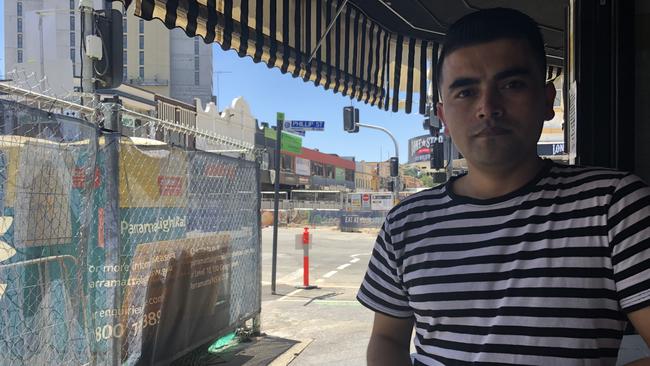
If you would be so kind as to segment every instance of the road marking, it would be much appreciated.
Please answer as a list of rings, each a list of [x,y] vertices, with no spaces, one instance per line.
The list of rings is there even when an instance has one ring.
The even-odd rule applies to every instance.
[[[324,282],[324,279],[320,278],[321,279],[317,279],[316,282],[316,283],[320,283]]]
[[[331,271],[322,276],[325,278],[329,278],[333,276],[333,275],[337,273],[337,271]]]
[[[337,266],[337,270],[342,270],[346,268],[352,264],[349,263],[347,263],[342,265],[338,267]]]
[[[303,272],[303,268],[299,268],[293,272],[284,276],[277,280],[277,282],[285,283],[291,283],[302,276]]]
[[[297,289],[293,291],[279,299],[278,301],[285,301],[287,298],[292,296],[300,292],[301,291],[303,291],[303,289]]]
[[[361,260],[359,258],[355,258],[351,260],[350,263],[355,263]]]

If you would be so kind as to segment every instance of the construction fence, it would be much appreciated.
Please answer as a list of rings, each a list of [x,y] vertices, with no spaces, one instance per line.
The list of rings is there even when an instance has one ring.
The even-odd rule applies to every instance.
[[[99,120],[88,121],[51,112],[35,105],[6,98],[0,101],[0,365],[148,365],[167,364],[193,349],[231,331],[259,315],[261,308],[261,263],[259,161],[177,148],[156,140],[126,137],[100,128]],[[154,128],[172,127],[152,119]]]

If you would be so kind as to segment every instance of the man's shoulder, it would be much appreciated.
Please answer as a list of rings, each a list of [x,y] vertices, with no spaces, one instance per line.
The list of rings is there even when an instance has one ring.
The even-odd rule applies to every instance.
[[[570,165],[554,162],[551,168],[548,172],[547,178],[558,180],[574,180],[587,179],[591,181],[596,180],[613,181],[617,181],[626,176],[630,175],[631,173],[610,168],[593,166],[579,165]]]
[[[417,209],[417,207],[421,207],[425,206],[429,207],[441,204],[449,200],[446,190],[446,182],[433,187],[413,194],[405,198],[398,204],[394,206],[387,216],[390,221],[396,217],[402,217],[410,212],[410,210]]]

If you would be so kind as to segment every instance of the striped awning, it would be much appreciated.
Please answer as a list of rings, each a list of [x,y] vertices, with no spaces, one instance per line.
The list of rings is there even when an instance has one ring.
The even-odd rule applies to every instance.
[[[170,29],[180,27],[189,37],[200,36],[208,43],[216,42],[225,50],[235,50],[241,57],[250,56],[256,63],[263,62],[270,68],[274,67],[299,78],[385,110],[412,112],[415,100],[419,113],[424,114],[427,100],[427,67],[434,67],[438,49],[437,41],[392,32],[369,17],[352,2],[348,2],[336,17],[343,0],[121,0],[127,6],[135,6],[135,15],[146,20],[159,19]],[[324,33],[324,38],[310,62],[309,58]],[[559,73],[559,69],[549,68],[549,79]],[[337,19],[331,29],[326,31],[333,19]]]

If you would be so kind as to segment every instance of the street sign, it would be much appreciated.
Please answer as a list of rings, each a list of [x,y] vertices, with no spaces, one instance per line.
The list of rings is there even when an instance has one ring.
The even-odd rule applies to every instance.
[[[290,129],[294,130],[309,131],[324,131],[324,127],[325,121],[315,121],[293,120],[285,120],[283,126],[286,131]]]
[[[306,136],[306,132],[303,130],[296,130],[288,128],[285,128],[284,131],[285,131],[292,134],[297,135],[304,137]]]

